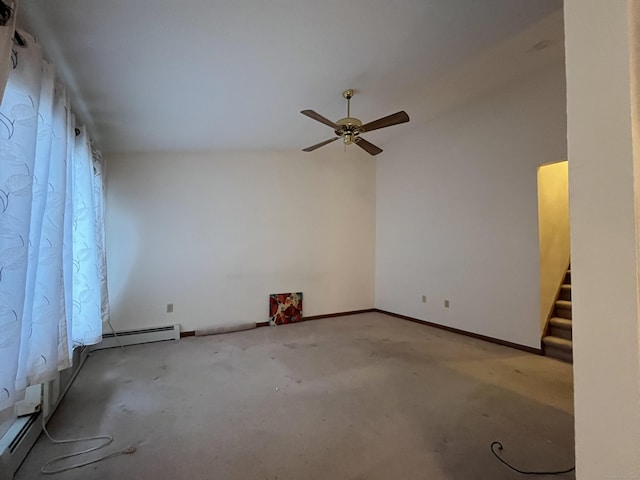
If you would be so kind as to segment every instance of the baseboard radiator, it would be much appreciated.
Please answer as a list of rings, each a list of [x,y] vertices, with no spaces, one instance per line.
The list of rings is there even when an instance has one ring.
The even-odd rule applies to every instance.
[[[42,431],[42,418],[44,414],[45,423],[52,415],[73,382],[89,354],[89,346],[74,349],[73,356],[73,366],[58,373],[55,379],[43,384],[29,387],[23,406],[19,406],[18,411],[22,408],[33,412],[18,417],[10,428],[0,440],[0,480],[12,480],[15,473],[33,446]]]
[[[128,330],[104,333],[102,342],[91,347],[92,351],[97,350],[137,344],[156,342],[180,339],[180,324],[173,325],[132,330]]]

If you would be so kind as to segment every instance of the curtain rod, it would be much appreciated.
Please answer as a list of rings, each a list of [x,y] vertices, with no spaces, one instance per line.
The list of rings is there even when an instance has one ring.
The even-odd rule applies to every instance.
[[[8,24],[11,19],[13,15],[13,8],[6,3],[2,0],[0,0],[0,26],[4,26]],[[14,39],[15,43],[22,47],[26,46],[27,44],[26,40],[16,30],[14,33]],[[75,134],[77,137],[81,133],[80,129],[75,128]]]

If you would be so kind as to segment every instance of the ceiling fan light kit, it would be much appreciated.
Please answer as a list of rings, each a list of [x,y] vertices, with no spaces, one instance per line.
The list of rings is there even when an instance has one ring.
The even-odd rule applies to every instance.
[[[345,146],[355,144],[372,155],[376,155],[382,152],[383,150],[362,138],[360,134],[366,132],[399,124],[409,122],[409,116],[404,110],[396,113],[365,124],[360,120],[350,115],[350,101],[354,94],[353,89],[348,89],[343,92],[343,96],[347,101],[347,116],[335,122],[333,122],[312,110],[303,110],[301,113],[332,128],[336,136],[335,137],[303,149],[306,152],[310,152],[335,141],[341,138]]]

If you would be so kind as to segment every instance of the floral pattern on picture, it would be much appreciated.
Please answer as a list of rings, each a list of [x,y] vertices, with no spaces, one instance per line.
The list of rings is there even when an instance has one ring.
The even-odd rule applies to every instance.
[[[269,322],[272,326],[297,322],[302,321],[303,293],[301,291],[296,293],[290,293],[270,294],[269,318]]]

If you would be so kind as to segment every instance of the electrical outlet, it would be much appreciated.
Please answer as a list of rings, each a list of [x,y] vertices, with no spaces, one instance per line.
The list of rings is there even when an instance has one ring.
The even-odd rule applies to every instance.
[[[422,303],[426,303],[427,302],[427,298],[426,295],[422,295]]]
[[[444,306],[445,308],[449,308],[450,307],[450,303],[449,300],[444,300]]]
[[[166,305],[166,312],[169,313],[173,313],[174,309],[174,304],[170,303]]]

